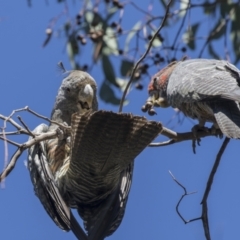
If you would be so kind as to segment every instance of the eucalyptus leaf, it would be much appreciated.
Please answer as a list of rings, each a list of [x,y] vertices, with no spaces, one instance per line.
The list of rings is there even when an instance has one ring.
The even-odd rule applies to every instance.
[[[89,11],[86,11],[85,14],[85,19],[88,24],[91,24],[93,20],[94,16],[93,12]]]
[[[211,39],[218,39],[223,36],[226,30],[226,20],[224,19],[219,18],[219,20],[218,21],[210,32],[211,34]]]
[[[209,0],[206,0],[203,4],[204,13],[207,15],[215,15],[216,11],[217,10],[219,9],[215,6],[210,4],[210,6],[209,3],[210,3]]]
[[[127,77],[125,76],[129,76],[134,66],[134,62],[132,61],[126,60],[122,60],[120,69],[121,75]]]
[[[132,39],[136,34],[142,27],[142,21],[138,21],[133,27],[130,31],[126,38],[124,50],[126,52],[128,52],[129,48],[130,41],[132,40]]]
[[[67,44],[67,52],[69,59],[73,59],[75,56],[76,55],[79,53],[79,46],[76,39],[75,38],[73,33],[69,38]]]
[[[107,26],[106,31],[103,37],[103,40],[108,48],[110,49],[109,54],[119,55],[118,52],[118,44],[117,40],[115,36],[115,33],[113,29],[109,27],[108,28]]]
[[[219,4],[221,16],[224,18],[229,14],[233,6],[233,4],[229,1],[224,1],[220,4]]]
[[[116,97],[114,92],[112,88],[110,86],[106,81],[104,81],[100,88],[100,92],[99,94],[101,99],[107,103],[110,103],[115,105],[119,105],[121,100],[121,99]],[[126,99],[124,102],[124,105],[128,104],[128,102]]]
[[[116,78],[116,82],[118,83],[119,87],[121,90],[122,91],[124,91],[128,83],[128,81],[124,79],[118,78]]]
[[[113,7],[109,9],[108,10],[108,14],[105,20],[106,20],[107,23],[115,14],[119,9],[117,7]]]
[[[159,47],[163,44],[162,43],[158,37],[154,38],[154,39],[152,43],[152,47]]]
[[[117,87],[119,87],[118,82],[117,84],[116,79],[114,69],[112,64],[108,56],[103,54],[102,57],[102,66],[105,77],[108,82],[116,86]]]
[[[186,43],[190,49],[194,50],[196,46],[195,45],[195,41],[196,35],[199,25],[199,23],[197,23],[195,24],[188,28],[188,29],[182,36],[182,40],[183,38],[184,43]]]
[[[187,11],[188,5],[189,7],[189,1],[191,0],[184,0],[180,2],[180,10],[181,10],[179,14],[180,17],[184,17]]]

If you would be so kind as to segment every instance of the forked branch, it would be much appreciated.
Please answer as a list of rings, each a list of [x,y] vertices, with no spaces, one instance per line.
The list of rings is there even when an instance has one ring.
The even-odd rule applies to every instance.
[[[181,219],[183,220],[185,224],[189,223],[194,221],[201,220],[203,225],[206,240],[211,240],[210,230],[209,226],[208,217],[208,208],[207,201],[216,172],[221,160],[221,158],[230,140],[230,139],[226,137],[223,142],[221,147],[218,153],[207,182],[207,183],[201,204],[202,204],[202,212],[201,217],[199,217],[189,220],[185,220],[179,211],[179,206],[185,196],[192,194],[193,193],[187,193],[187,191],[185,187],[176,179],[170,171],[169,171],[173,179],[184,191],[184,193],[179,200],[176,206],[176,210]]]

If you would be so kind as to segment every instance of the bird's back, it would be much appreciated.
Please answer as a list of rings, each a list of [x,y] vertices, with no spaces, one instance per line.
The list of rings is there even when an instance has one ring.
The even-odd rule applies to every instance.
[[[240,89],[239,91],[240,79],[239,70],[234,66],[228,62],[223,60],[205,59],[193,59],[179,62],[176,66],[169,79],[167,90],[168,98],[171,105],[175,107],[183,102],[187,103],[195,101],[212,100],[218,98],[234,100],[240,102]]]

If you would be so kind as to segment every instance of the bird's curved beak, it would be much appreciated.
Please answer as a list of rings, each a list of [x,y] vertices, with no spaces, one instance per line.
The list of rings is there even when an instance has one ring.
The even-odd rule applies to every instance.
[[[80,107],[80,111],[83,112],[81,111],[85,112],[91,109],[92,109],[93,102],[94,96],[94,91],[90,84],[86,84],[86,85],[83,90],[79,94],[79,100],[78,100]]]
[[[159,91],[155,90],[151,90],[150,92],[149,90],[149,96],[150,94],[149,100],[150,98],[152,102],[155,102],[159,97]]]
[[[166,98],[162,97],[161,96],[160,92],[156,90],[152,90],[154,91],[149,91],[150,98],[149,96],[148,101],[153,103],[151,104],[156,107],[160,107],[165,108],[170,106]]]

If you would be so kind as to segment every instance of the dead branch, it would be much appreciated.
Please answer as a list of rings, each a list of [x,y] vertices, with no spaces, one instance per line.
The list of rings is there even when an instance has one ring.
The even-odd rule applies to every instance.
[[[23,152],[23,151],[37,143],[41,141],[42,141],[56,137],[58,133],[56,132],[58,131],[50,131],[52,132],[43,133],[40,135],[34,137],[36,138],[33,138],[24,143],[20,145],[19,146],[17,150],[13,155],[9,163],[5,169],[3,171],[0,176],[0,181],[1,183],[3,179],[4,180],[13,169],[14,168],[16,163],[18,159],[21,155]]]
[[[14,131],[10,132],[4,132],[6,133],[0,132],[0,136],[9,135],[15,135],[26,134],[24,132],[22,133],[19,131]]]
[[[216,157],[216,159],[209,176],[201,204],[202,204],[202,213],[201,217],[196,218],[189,220],[185,220],[179,211],[179,206],[185,196],[195,193],[196,192],[188,193],[185,187],[176,179],[170,171],[169,172],[173,179],[184,191],[184,193],[179,200],[176,206],[176,210],[181,219],[183,220],[185,224],[195,221],[200,220],[202,220],[202,222],[206,239],[207,240],[211,240],[209,224],[208,219],[208,210],[207,201],[211,188],[214,178],[216,172],[220,162],[222,156],[230,140],[230,139],[226,137],[223,142],[221,147]]]
[[[122,112],[123,105],[126,95],[131,84],[133,80],[134,76],[135,73],[139,65],[145,58],[149,52],[152,46],[154,39],[156,38],[163,27],[168,17],[169,13],[170,6],[172,2],[172,0],[170,0],[167,5],[166,7],[166,11],[161,24],[155,33],[152,38],[149,42],[148,48],[147,49],[140,59],[137,62],[133,69],[129,80],[123,93],[120,104],[119,108],[119,112]]]
[[[21,145],[11,140],[6,138],[6,135],[5,137],[3,133],[3,136],[0,136],[0,140],[1,138],[2,140],[7,142],[17,147],[20,147]]]
[[[0,132],[0,139],[1,139],[19,148],[17,150],[13,155],[9,163],[5,168],[0,176],[0,183],[13,169],[18,159],[21,155],[23,151],[35,144],[41,141],[53,138],[59,135],[57,131],[46,133],[36,136],[31,132],[27,126],[19,116],[18,118],[24,127],[24,128],[13,120],[11,117],[17,112],[22,111],[27,111],[38,117],[43,119],[51,123],[57,124],[61,128],[68,129],[71,127],[60,124],[56,122],[51,120],[48,118],[37,113],[32,110],[27,106],[26,107],[19,109],[13,111],[8,117],[0,115],[0,119],[2,119],[6,122],[10,122],[13,126],[17,128],[17,131],[11,132]],[[192,132],[180,133],[175,132],[167,128],[163,127],[161,134],[171,139],[167,141],[158,143],[152,143],[148,146],[152,147],[161,146],[165,146],[169,145],[183,141],[196,139]],[[34,138],[22,144],[18,143],[6,138],[6,135],[18,135],[21,134],[25,134],[34,137]],[[200,138],[210,136],[216,136],[211,131],[207,132],[198,132],[198,137]],[[6,124],[4,128],[6,128]]]
[[[43,119],[49,122],[50,123],[57,125],[62,129],[69,129],[70,127],[66,125],[59,123],[44,116],[39,114],[32,110],[28,107],[26,107],[26,111],[27,111],[38,117]]]
[[[184,191],[184,193],[179,200],[176,206],[176,210],[179,216],[184,222],[186,224],[194,221],[199,220],[202,218],[200,217],[189,220],[185,220],[183,216],[181,214],[179,210],[180,203],[181,203],[184,197],[192,194],[197,193],[195,192],[197,191],[188,193],[186,189],[174,176],[171,172],[170,170],[169,172],[170,174],[173,179]]]
[[[149,147],[158,147],[165,146],[180,142],[184,141],[193,140],[196,138],[192,132],[181,133],[175,132],[167,128],[163,127],[161,134],[171,139],[169,141],[154,143],[149,144]],[[210,128],[209,131],[200,131],[196,134],[198,138],[202,138],[210,136],[216,136],[216,133],[211,132]],[[219,133],[217,132],[218,135],[220,132],[219,130]]]
[[[32,110],[27,106],[23,107],[25,108],[16,109],[18,110],[13,110],[11,114],[7,117],[3,115],[0,114],[0,119],[3,119],[5,123],[6,122],[9,122],[20,131],[20,130],[28,135],[29,135],[29,132],[26,130],[22,128],[22,126],[15,122],[12,118],[13,115],[17,112],[23,111],[27,111],[40,118],[43,119],[48,122],[54,124],[58,125],[59,127],[64,129],[69,128],[69,127],[65,125],[52,120],[44,116],[39,114]],[[5,125],[4,123],[4,127],[5,129]]]
[[[22,121],[21,117],[18,117],[19,121],[21,122],[24,127],[24,128],[13,120],[12,117],[16,112],[27,111],[38,117],[43,119],[51,123],[53,123],[57,125],[62,129],[67,129],[71,128],[63,124],[58,123],[49,119],[49,118],[43,116],[37,113],[32,110],[27,106],[26,107],[14,110],[12,112],[8,117],[4,116],[0,114],[0,119],[4,120],[4,125],[2,128],[2,132],[0,133],[0,137],[4,142],[5,154],[4,167],[3,171],[0,176],[0,182],[4,182],[3,181],[6,177],[13,169],[18,159],[21,155],[23,151],[35,144],[41,141],[52,138],[56,136],[57,136],[57,132],[51,132],[43,134],[40,135],[33,140],[33,139],[30,140],[25,143],[21,144],[15,142],[11,140],[6,138],[6,134],[5,131],[7,123],[8,122],[9,122],[18,130],[15,134],[23,133],[21,134],[26,134],[30,136],[35,137],[35,136],[29,129],[26,124]],[[9,163],[8,162],[8,147],[7,143],[9,143],[17,147],[18,147],[17,151],[14,153]],[[13,132],[9,132],[8,135],[13,135]]]
[[[5,116],[0,114],[0,119],[4,120],[5,121],[9,122],[17,129],[19,133],[26,134],[28,135],[28,132],[24,129],[17,123],[11,118]],[[2,132],[1,134],[3,134]]]
[[[30,136],[35,137],[35,136],[30,130],[26,124],[24,122],[20,116],[17,116],[17,117],[27,131]]]

